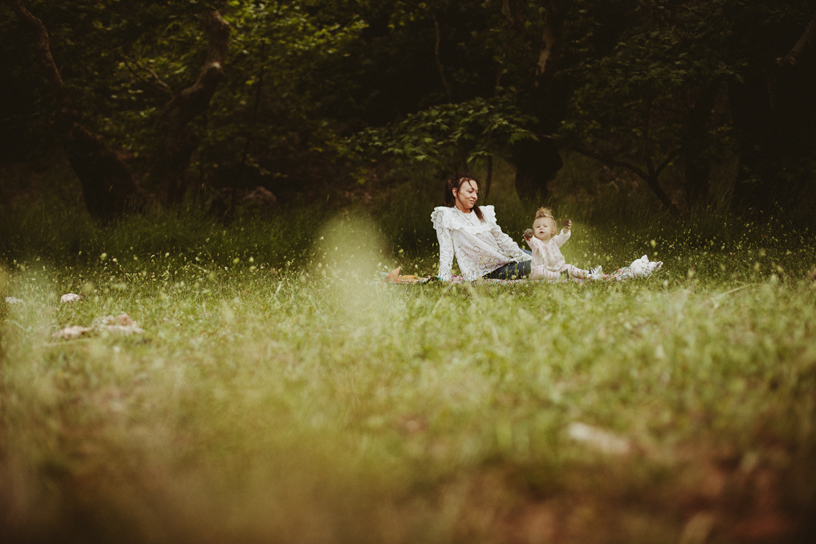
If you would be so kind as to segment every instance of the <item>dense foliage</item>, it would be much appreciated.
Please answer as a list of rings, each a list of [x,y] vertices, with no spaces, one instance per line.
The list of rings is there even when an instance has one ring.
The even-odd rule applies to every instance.
[[[48,29],[52,54],[82,122],[111,146],[148,192],[159,192],[155,163],[168,137],[163,111],[198,78],[209,42],[199,23],[201,14],[217,8],[231,28],[224,77],[204,111],[190,120],[184,136],[191,144],[185,185],[206,195],[221,187],[242,191],[261,185],[286,200],[296,195],[316,195],[380,180],[398,157],[411,162],[430,158],[441,174],[494,158],[507,160],[518,169],[517,189],[521,198],[547,199],[547,187],[562,163],[552,142],[609,164],[621,175],[640,176],[669,210],[710,204],[713,195],[734,194],[734,209],[791,207],[813,192],[813,92],[816,81],[812,3],[802,0],[774,2],[670,0],[607,1],[439,0],[417,3],[395,0],[166,2],[8,0],[1,5],[0,36],[0,122],[7,141],[0,151],[0,163],[51,161],[62,137],[54,131],[51,93],[27,29],[10,5],[25,5]],[[666,171],[675,170],[674,181],[666,182]]]

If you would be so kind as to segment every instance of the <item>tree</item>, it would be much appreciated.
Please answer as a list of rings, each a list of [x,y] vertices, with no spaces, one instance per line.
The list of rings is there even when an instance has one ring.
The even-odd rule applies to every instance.
[[[516,190],[526,202],[546,201],[549,182],[561,166],[560,147],[565,144],[643,177],[665,208],[707,204],[712,165],[738,153],[741,163],[734,190],[734,209],[792,202],[812,178],[813,64],[813,6],[806,0],[785,0],[771,4],[730,0],[549,0],[539,3],[516,0],[434,0],[418,3],[401,0],[222,0],[217,3],[120,0],[74,0],[60,3],[27,0],[51,34],[47,79],[39,82],[8,49],[20,54],[19,30],[0,19],[0,59],[10,65],[0,89],[15,105],[0,104],[0,123],[22,133],[21,141],[51,145],[40,129],[53,109],[63,143],[75,142],[72,164],[83,175],[92,214],[119,213],[127,204],[95,204],[90,200],[101,191],[86,180],[105,171],[107,187],[144,187],[169,206],[178,206],[188,189],[249,188],[260,184],[278,194],[313,194],[365,176],[359,154],[347,151],[368,142],[386,164],[395,157],[432,161],[441,171],[502,154],[516,165]],[[665,189],[663,174],[671,164],[683,168],[685,195]],[[41,97],[47,88],[52,102],[71,106],[45,109]],[[108,165],[75,157],[108,157]],[[129,199],[112,190],[105,198]]]
[[[610,48],[608,42],[626,24],[627,3],[587,2],[552,0],[539,5],[518,0],[455,2],[438,0],[417,5],[393,1],[380,3],[362,16],[370,25],[369,37],[378,55],[393,55],[382,60],[372,57],[369,48],[360,53],[363,60],[355,59],[357,65],[370,65],[377,74],[393,72],[401,87],[391,94],[381,81],[362,87],[370,92],[375,88],[377,100],[387,100],[390,107],[404,99],[405,80],[422,81],[422,87],[411,86],[413,102],[404,104],[400,110],[378,116],[369,114],[365,120],[376,127],[399,120],[419,109],[433,108],[444,102],[460,104],[464,111],[473,99],[489,100],[508,95],[514,97],[516,111],[528,119],[522,129],[533,137],[515,138],[509,149],[505,141],[480,155],[489,158],[495,153],[504,153],[516,167],[516,190],[524,202],[539,203],[548,199],[547,185],[562,166],[557,144],[551,137],[567,114],[568,100],[577,84],[570,71],[582,56],[601,56]],[[603,20],[604,31],[598,33],[599,39],[591,39],[584,34],[587,20]]]
[[[816,90],[816,56],[813,45],[816,20],[811,3],[791,1],[774,5],[747,6],[741,10],[721,8],[723,14],[735,22],[736,30],[729,44],[731,50],[741,48],[743,69],[740,78],[729,81],[729,99],[734,121],[735,136],[739,144],[740,161],[732,198],[732,210],[739,213],[771,212],[778,208],[791,209],[797,205],[801,191],[813,180],[814,136],[813,127],[816,111],[813,100]]]
[[[362,35],[364,42],[343,68],[356,74],[358,85],[353,101],[367,106],[351,123],[384,128],[383,141],[388,140],[395,129],[400,133],[399,142],[387,149],[426,149],[426,141],[406,139],[412,133],[418,138],[428,137],[422,130],[409,129],[405,122],[416,128],[421,110],[426,111],[433,142],[455,143],[435,148],[447,149],[455,163],[461,156],[486,158],[489,165],[494,153],[503,153],[517,166],[517,189],[522,199],[539,202],[546,197],[546,183],[562,165],[555,145],[547,137],[562,119],[565,91],[556,76],[561,63],[563,42],[561,35],[567,8],[572,2],[561,0],[549,2],[546,11],[518,0],[457,2],[439,0],[417,4],[391,0],[375,3],[358,2],[355,9],[368,26]],[[463,147],[462,131],[454,124],[438,124],[434,111],[472,119],[472,111],[480,111],[482,103],[490,105],[491,116],[507,111],[506,122],[515,136],[511,140],[485,132]],[[524,126],[516,126],[520,115],[525,118]],[[418,151],[416,156],[427,157],[426,151]],[[507,108],[509,97],[513,100],[512,108]],[[469,147],[480,150],[474,156]],[[441,108],[442,104],[451,104],[452,108]]]
[[[55,126],[64,139],[65,147],[70,163],[81,183],[85,203],[89,213],[96,219],[103,222],[119,217],[129,206],[140,207],[145,204],[145,195],[122,162],[100,137],[85,127],[67,91],[59,71],[52,57],[48,33],[42,22],[28,11],[21,0],[10,0],[11,8],[29,30],[38,61],[48,80],[54,98],[55,108]]]
[[[90,71],[102,81],[85,81],[74,93],[85,106],[81,116],[51,54],[51,46],[45,25],[25,8],[21,0],[10,0],[13,10],[34,33],[33,45],[46,72],[55,98],[56,123],[57,131],[64,135],[65,148],[71,165],[81,183],[87,209],[94,218],[104,222],[121,216],[129,208],[143,208],[148,198],[123,161],[99,135],[88,129],[80,118],[105,116],[105,99],[109,93],[104,88],[101,106],[95,91],[106,83],[115,87],[114,74],[117,59],[122,58],[133,74],[131,63],[152,75],[153,82],[169,93],[170,86],[159,78],[154,71],[127,55],[127,49],[147,40],[155,31],[142,20],[135,23],[123,23],[124,18],[117,8],[126,10],[134,5],[120,6],[76,3],[69,14],[72,20],[80,21],[72,40],[70,30],[67,34],[69,44],[75,43],[79,33],[85,31],[83,46],[78,51],[77,58],[93,57],[92,50],[104,36],[115,53],[100,54],[101,61],[95,60],[80,68],[76,61],[73,67],[84,72]],[[183,199],[186,172],[190,157],[197,144],[195,134],[188,125],[193,118],[206,110],[218,83],[222,80],[230,27],[221,17],[217,10],[210,9],[197,15],[208,38],[208,51],[201,74],[195,84],[177,93],[164,108],[162,128],[164,144],[154,160],[163,191],[161,201],[167,205],[176,205]],[[144,16],[147,20],[190,16],[189,10],[170,10],[160,2],[148,2]]]
[[[516,167],[516,191],[521,199],[534,205],[547,200],[548,192],[547,185],[563,165],[558,149],[550,137],[566,115],[566,104],[569,92],[564,83],[558,76],[563,64],[566,38],[564,30],[566,18],[574,2],[570,0],[549,0],[545,5],[538,44],[533,40],[526,49],[538,53],[535,62],[530,62],[519,86],[522,91],[521,97],[523,108],[534,116],[536,125],[528,127],[538,138],[521,140],[514,144],[512,152],[513,161]],[[522,0],[504,0],[501,11],[507,20],[507,30],[516,34],[517,39],[528,40]]]
[[[400,161],[415,162],[427,161],[443,169],[450,161],[450,157],[457,157],[454,170],[461,172],[470,163],[479,158],[490,158],[494,152],[508,150],[519,141],[533,140],[537,137],[525,128],[536,120],[518,110],[514,95],[509,94],[490,99],[475,98],[467,102],[455,104],[444,104],[421,111],[396,124],[363,131],[350,141],[350,147],[353,152],[393,157]],[[481,194],[484,199],[490,194],[491,176],[488,168],[488,178],[482,182]]]
[[[610,165],[628,170],[645,181],[666,210],[677,212],[678,206],[660,184],[660,175],[682,153],[691,160],[700,156],[717,86],[716,81],[723,76],[718,66],[690,53],[684,35],[676,30],[677,18],[671,14],[654,13],[650,10],[635,9],[636,16],[611,53],[599,58],[588,58],[579,63],[575,70],[583,83],[574,93],[570,106],[570,114],[557,133],[556,138],[572,149]],[[698,195],[707,181],[705,160],[689,163],[689,171],[695,168],[704,179],[698,180]],[[707,92],[704,97],[699,94],[700,81]]]
[[[315,24],[296,2],[222,2],[226,16],[206,5],[155,0],[141,3],[125,0],[114,2],[77,1],[53,4],[34,1],[56,32],[58,48],[53,73],[64,73],[60,96],[71,97],[74,112],[81,112],[84,126],[119,152],[107,154],[118,162],[118,174],[137,179],[165,205],[178,206],[191,182],[189,171],[192,165],[206,184],[217,183],[221,176],[229,183],[273,184],[289,178],[291,170],[316,165],[315,155],[337,156],[341,141],[330,127],[330,118],[314,115],[315,108],[329,106],[331,92],[342,93],[347,84],[339,79],[324,81],[319,72],[324,59],[340,55],[345,40],[359,32],[359,25],[326,28]],[[90,203],[89,212],[119,215],[125,207],[104,205],[101,212]],[[37,95],[39,82],[16,77],[16,82],[28,85],[28,94]],[[229,24],[239,25],[238,37],[230,36]],[[235,52],[227,58],[228,40],[236,43]],[[87,200],[103,193],[89,186]],[[19,125],[25,130],[34,125],[21,119]],[[87,171],[77,170],[84,181]],[[232,71],[225,80],[225,67]],[[42,132],[34,137],[44,141]]]
[[[570,115],[557,136],[572,147],[609,164],[626,168],[645,180],[667,209],[676,206],[660,185],[659,172],[675,160],[684,166],[686,203],[690,206],[707,203],[711,163],[731,151],[731,142],[736,141],[740,162],[732,200],[733,210],[768,209],[777,205],[791,205],[811,174],[813,108],[814,70],[806,63],[787,74],[775,67],[773,60],[791,47],[790,30],[802,18],[804,3],[795,0],[771,5],[718,0],[714,2],[638,3],[628,28],[610,54],[580,60],[573,73],[584,82],[573,98]],[[726,115],[717,115],[726,89],[731,121]]]
[[[190,126],[191,121],[208,110],[213,96],[220,83],[225,79],[224,70],[227,54],[230,26],[221,16],[217,10],[209,10],[198,16],[207,39],[207,52],[203,67],[195,83],[176,94],[165,106],[161,115],[161,123],[163,135],[163,143],[155,162],[155,173],[161,187],[163,202],[171,206],[179,206],[183,201],[188,188],[187,174],[192,154],[199,145],[200,137]]]

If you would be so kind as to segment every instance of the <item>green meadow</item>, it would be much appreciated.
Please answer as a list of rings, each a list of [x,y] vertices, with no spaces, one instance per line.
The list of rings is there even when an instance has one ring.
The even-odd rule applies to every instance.
[[[4,542],[544,543],[809,542],[816,499],[816,296],[812,275],[816,242],[808,229],[771,221],[734,221],[714,212],[678,220],[657,216],[635,221],[574,217],[573,237],[563,249],[568,261],[612,271],[645,254],[666,264],[654,276],[621,282],[569,283],[387,285],[381,275],[400,264],[404,273],[435,274],[436,248],[427,205],[406,202],[386,210],[291,208],[268,218],[242,214],[227,226],[204,216],[151,215],[101,229],[56,208],[37,207],[0,219],[3,223],[1,294],[23,302],[0,304],[0,536]],[[145,332],[128,335],[97,329],[73,340],[53,337],[67,325],[91,327],[103,317],[127,313]],[[530,219],[517,206],[497,201],[499,222],[516,240]],[[59,303],[69,291],[81,295],[79,302]]]

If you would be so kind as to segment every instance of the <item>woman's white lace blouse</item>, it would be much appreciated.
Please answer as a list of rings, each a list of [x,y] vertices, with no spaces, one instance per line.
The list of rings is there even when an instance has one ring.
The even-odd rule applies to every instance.
[[[511,262],[518,262],[530,259],[509,236],[502,232],[496,221],[493,206],[480,206],[485,221],[480,221],[475,212],[465,213],[454,207],[441,206],[435,208],[431,216],[437,235],[440,248],[440,263],[438,275],[440,279],[447,281],[451,280],[451,271],[454,255],[465,280],[470,281],[475,280]]]

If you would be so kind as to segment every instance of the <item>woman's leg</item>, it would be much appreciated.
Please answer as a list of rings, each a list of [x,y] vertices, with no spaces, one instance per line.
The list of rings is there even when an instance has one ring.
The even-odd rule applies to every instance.
[[[509,263],[499,268],[484,276],[484,278],[495,279],[516,279],[529,277],[531,270],[531,261],[527,260],[528,261]]]

